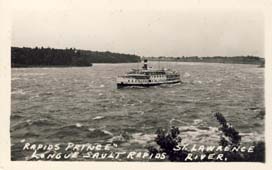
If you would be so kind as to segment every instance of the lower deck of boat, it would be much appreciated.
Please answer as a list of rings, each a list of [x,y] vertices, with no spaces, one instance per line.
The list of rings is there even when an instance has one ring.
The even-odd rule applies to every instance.
[[[144,83],[133,83],[135,84],[129,83],[122,83],[124,82],[120,83],[117,83],[117,88],[132,87],[147,87],[156,86],[164,84],[172,84],[181,83],[181,81],[179,80],[174,80],[172,81],[160,82]]]

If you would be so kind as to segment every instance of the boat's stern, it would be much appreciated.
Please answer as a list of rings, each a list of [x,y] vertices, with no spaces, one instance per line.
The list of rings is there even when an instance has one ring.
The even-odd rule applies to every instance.
[[[127,82],[127,81],[124,77],[120,76],[119,76],[116,78],[117,88],[121,88],[125,86],[125,82]]]

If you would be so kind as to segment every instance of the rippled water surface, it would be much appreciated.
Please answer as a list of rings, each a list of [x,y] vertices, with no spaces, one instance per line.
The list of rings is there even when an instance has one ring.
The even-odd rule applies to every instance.
[[[179,127],[183,141],[198,144],[217,144],[219,140],[218,123],[213,116],[212,112],[221,112],[226,118],[241,134],[243,143],[263,140],[264,130],[264,123],[259,114],[264,108],[264,69],[254,65],[190,63],[160,63],[160,66],[170,67],[180,72],[183,83],[169,86],[162,86],[138,89],[133,88],[117,90],[115,82],[116,76],[124,73],[133,68],[138,67],[139,64],[96,64],[92,67],[48,68],[12,68],[12,81],[11,130],[12,156],[14,160],[24,159],[18,148],[23,142],[54,143],[74,142],[78,143],[111,142],[120,142],[119,149],[124,150],[145,150],[148,145],[154,142],[155,132],[159,127],[168,128],[172,125]],[[157,67],[158,63],[152,63],[153,67]]]

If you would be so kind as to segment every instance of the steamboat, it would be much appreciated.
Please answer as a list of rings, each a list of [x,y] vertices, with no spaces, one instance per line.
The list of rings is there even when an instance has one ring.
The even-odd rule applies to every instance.
[[[180,78],[180,74],[176,71],[174,71],[170,69],[162,68],[164,69],[154,69],[150,67],[148,67],[147,60],[144,60],[143,68],[139,69],[133,69],[124,75],[120,76],[117,77],[117,88],[130,87],[145,87],[156,86],[164,84],[172,84],[179,83],[181,82]]]

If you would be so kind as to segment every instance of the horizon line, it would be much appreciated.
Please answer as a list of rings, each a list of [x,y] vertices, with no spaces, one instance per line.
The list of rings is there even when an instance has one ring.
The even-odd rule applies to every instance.
[[[36,48],[52,49],[67,50],[71,49],[76,50],[80,50],[96,52],[107,52],[120,54],[133,55],[138,56],[142,58],[172,58],[193,57],[197,57],[201,58],[206,57],[256,57],[264,59],[266,58],[258,55],[252,55],[250,54],[226,56],[222,55],[191,55],[171,56],[162,56],[164,55],[158,56],[149,56],[139,55],[135,53],[134,54],[130,53],[119,52],[106,50],[104,51],[100,51],[88,49],[84,49],[73,47],[58,48],[47,46],[13,46],[12,45],[9,47],[14,48],[30,48],[34,49]]]

